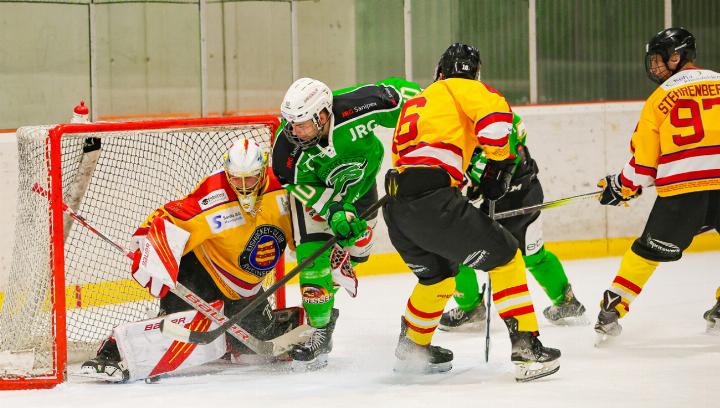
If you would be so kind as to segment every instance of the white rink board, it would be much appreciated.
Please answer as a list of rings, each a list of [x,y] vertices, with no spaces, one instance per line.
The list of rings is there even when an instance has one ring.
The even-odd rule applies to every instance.
[[[595,183],[604,175],[617,172],[629,157],[629,141],[642,106],[640,102],[514,107],[515,111],[523,117],[528,131],[528,147],[540,166],[540,178],[544,186],[546,200],[552,200],[596,190]],[[612,208],[602,207],[593,200],[583,200],[555,209],[548,210],[544,215],[545,241],[564,241],[611,238],[634,236],[640,233],[653,202],[654,190],[650,189],[630,208]],[[0,237],[0,291],[4,289],[13,245],[17,176],[17,158],[15,136],[11,134],[0,134],[0,189],[5,199],[0,201],[0,223],[2,230]],[[378,133],[385,145],[385,159],[378,180],[379,193],[382,194],[383,177],[390,164],[390,149],[392,134],[390,129],[378,129]],[[377,253],[394,251],[389,241],[381,216],[379,221]]]

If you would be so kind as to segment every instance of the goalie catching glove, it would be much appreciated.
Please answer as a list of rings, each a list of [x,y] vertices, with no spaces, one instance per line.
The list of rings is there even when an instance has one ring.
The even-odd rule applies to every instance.
[[[342,247],[349,247],[354,245],[356,241],[363,237],[367,230],[367,222],[357,215],[357,211],[353,205],[348,203],[335,202],[329,206],[328,219],[328,223],[333,233],[338,239],[338,244]]]
[[[609,205],[616,206],[623,204],[627,207],[627,202],[634,198],[636,198],[642,193],[642,189],[633,190],[630,188],[623,185],[620,180],[618,175],[609,175],[601,179],[597,184],[598,187],[602,188],[602,192],[599,199],[601,205]]]
[[[161,217],[157,217],[151,221],[148,228],[139,230],[134,236],[138,248],[134,253],[132,269],[132,277],[142,286],[149,289],[151,295],[160,298],[165,296],[167,292],[175,288],[179,271],[179,264],[186,244],[191,234]]]

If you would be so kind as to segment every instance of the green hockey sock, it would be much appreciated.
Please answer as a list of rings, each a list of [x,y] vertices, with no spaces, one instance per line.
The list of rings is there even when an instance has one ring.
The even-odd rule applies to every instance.
[[[525,262],[527,267],[531,273],[544,290],[553,303],[557,305],[564,301],[564,293],[565,289],[568,284],[568,279],[562,265],[556,255],[551,252],[546,250],[543,246],[536,254],[524,257]]]
[[[456,282],[456,290],[454,298],[460,308],[465,311],[470,311],[476,308],[481,300],[479,293],[479,288],[477,276],[475,270],[464,265],[460,265],[458,272],[455,278]]]
[[[330,266],[330,250],[316,258],[313,263],[301,271],[299,279],[303,306],[307,314],[309,323],[313,327],[319,328],[324,327],[329,323],[334,303],[334,295],[337,290],[333,284]],[[307,258],[324,244],[323,242],[312,242],[299,245],[296,250],[298,264]]]

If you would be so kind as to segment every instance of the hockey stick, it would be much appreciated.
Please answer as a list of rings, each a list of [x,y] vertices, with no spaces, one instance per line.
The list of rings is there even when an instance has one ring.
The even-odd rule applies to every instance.
[[[302,332],[306,331],[309,327],[302,325],[274,339],[266,341],[259,340],[240,326],[235,324],[228,327],[227,331],[234,337],[258,354],[263,355],[279,355],[287,351],[301,336]],[[222,325],[228,318],[178,281],[175,288],[170,291],[215,323]],[[91,232],[111,245],[130,259],[134,257],[132,252],[97,229],[64,202],[62,202],[63,211]],[[30,190],[49,200],[49,193],[36,182]]]
[[[491,319],[490,315],[491,301],[492,291],[491,280],[488,272],[488,278],[487,291],[484,292],[486,297],[486,327],[485,350],[485,363],[489,362],[490,336],[490,323]],[[495,200],[489,200],[489,211],[488,215],[492,220],[495,216]]]
[[[597,191],[564,198],[539,204],[534,205],[513,210],[506,211],[495,214],[492,218],[496,220],[522,215],[545,209],[557,207],[579,199],[591,198],[599,196],[602,192],[602,191]]]
[[[230,318],[218,328],[205,332],[194,331],[172,322],[165,319],[160,322],[160,328],[162,332],[173,338],[186,343],[203,344],[207,344],[212,342],[232,325],[238,323],[266,299],[291,279],[297,275],[306,267],[322,254],[336,244],[339,238],[335,235],[302,262],[289,272],[282,278],[257,297],[244,308]],[[377,211],[387,200],[389,196],[383,196],[358,216],[364,218]]]

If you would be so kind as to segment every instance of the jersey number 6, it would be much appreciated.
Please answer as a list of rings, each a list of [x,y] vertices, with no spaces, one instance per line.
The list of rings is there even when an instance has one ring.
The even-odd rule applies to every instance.
[[[424,97],[417,97],[419,98],[410,99],[404,104],[398,124],[394,139],[396,146],[400,146],[416,138],[417,137],[418,129],[417,123],[420,118],[419,113],[406,114],[409,107],[415,106],[421,108],[425,106],[427,101]],[[406,124],[407,126],[407,131],[403,131]]]

